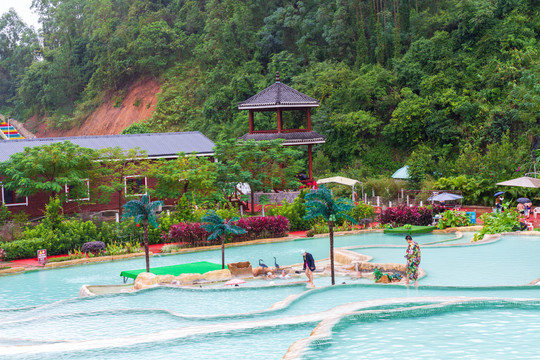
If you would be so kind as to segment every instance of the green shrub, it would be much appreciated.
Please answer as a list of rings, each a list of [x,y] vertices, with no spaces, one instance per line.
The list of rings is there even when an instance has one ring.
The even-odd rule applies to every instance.
[[[375,217],[375,209],[373,206],[366,204],[362,202],[359,202],[355,207],[348,212],[348,215],[352,217],[356,220],[360,222],[360,220],[368,218],[370,219],[374,219]]]
[[[321,220],[314,224],[312,230],[314,234],[325,234],[329,233],[329,227],[327,222]],[[345,220],[341,225],[336,224],[333,229],[335,232],[346,231],[351,231],[357,229],[354,224],[352,224],[349,222]]]
[[[222,218],[225,219],[229,219],[237,217],[240,217],[240,215],[239,211],[235,208],[230,208],[232,209],[222,209],[216,210],[216,214]]]
[[[0,209],[0,226],[3,225],[4,225],[12,218],[12,214],[4,204],[1,204]]]
[[[161,253],[170,253],[179,249],[180,247],[177,245],[164,245],[161,249]]]
[[[291,203],[289,203],[285,200],[283,201],[283,205],[279,206],[269,207],[267,210],[267,215],[272,216],[281,215],[285,217],[289,220],[289,231],[299,231],[306,230],[310,229],[314,221],[312,220],[305,220],[304,217],[306,215],[305,202],[304,197],[307,191],[303,190],[297,198]]]
[[[438,223],[438,229],[444,229],[448,227],[452,227],[469,226],[470,224],[469,218],[467,217],[466,213],[460,211],[454,210],[447,210],[441,214],[441,217]]]
[[[485,213],[480,216],[480,220],[484,223],[483,229],[479,232],[474,234],[473,241],[477,241],[482,239],[487,234],[496,234],[504,232],[510,232],[515,230],[519,226],[521,215],[515,209],[509,208],[509,203],[506,203],[502,206],[508,210],[501,213],[494,212],[490,213]]]

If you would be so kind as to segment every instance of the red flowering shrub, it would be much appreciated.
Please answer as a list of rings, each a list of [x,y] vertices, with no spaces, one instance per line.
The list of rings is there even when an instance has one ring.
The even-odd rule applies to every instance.
[[[248,232],[242,235],[238,235],[233,238],[233,241],[242,241],[265,238],[281,237],[286,236],[289,227],[289,223],[287,218],[278,214],[277,216],[253,217],[239,219],[239,220],[233,223]]]
[[[418,206],[409,207],[403,204],[396,207],[387,208],[387,209],[380,212],[379,219],[380,223],[385,224],[391,224],[395,226],[399,226],[407,224],[424,226],[431,225],[433,221],[433,210],[427,207],[416,207]]]
[[[289,225],[287,218],[283,216],[279,215],[277,216],[255,217],[243,218],[233,223],[247,231],[247,233],[242,235],[235,235],[232,239],[233,242],[245,241],[249,240],[274,237],[281,237],[286,236]],[[192,245],[201,245],[200,243],[205,241],[210,234],[201,227],[201,223],[180,223],[171,226],[169,233],[163,233],[162,238],[164,242],[179,242],[188,243]],[[214,243],[220,243],[219,238]]]
[[[183,222],[178,224],[172,225],[170,230],[168,234],[163,233],[162,237],[167,241],[176,242],[189,243],[192,245],[205,241],[210,234],[202,228],[200,223],[185,223]]]

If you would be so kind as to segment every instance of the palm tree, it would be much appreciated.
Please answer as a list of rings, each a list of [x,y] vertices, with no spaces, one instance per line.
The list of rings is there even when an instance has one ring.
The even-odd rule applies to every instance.
[[[202,219],[201,221],[205,223],[201,226],[208,232],[212,234],[206,240],[213,240],[217,238],[221,238],[222,262],[222,269],[224,269],[225,265],[224,246],[226,238],[231,235],[237,235],[246,233],[247,231],[233,224],[231,224],[240,218],[235,217],[228,220],[222,218],[212,210],[208,211]]]
[[[306,203],[305,204],[307,212],[304,219],[308,220],[320,217],[324,218],[328,223],[329,228],[330,246],[331,279],[332,286],[335,284],[334,259],[334,247],[333,234],[334,222],[342,218],[350,221],[353,223],[357,223],[357,221],[346,213],[353,208],[354,204],[350,199],[342,198],[335,199],[330,191],[326,187],[322,186],[317,190],[312,191],[305,196]]]
[[[148,230],[148,224],[155,228],[159,226],[157,222],[156,211],[158,207],[163,205],[163,201],[153,201],[152,203],[147,195],[143,195],[140,200],[132,200],[123,205],[125,212],[122,217],[122,219],[133,217],[135,222],[139,227],[142,221],[144,232],[144,240],[146,263],[146,271],[150,272],[149,261]]]

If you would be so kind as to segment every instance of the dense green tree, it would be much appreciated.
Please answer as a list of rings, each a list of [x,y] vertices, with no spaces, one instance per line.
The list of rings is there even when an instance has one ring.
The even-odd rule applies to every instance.
[[[145,174],[149,166],[146,152],[142,151],[138,148],[126,150],[119,147],[114,148],[105,148],[99,151],[99,167],[95,167],[95,173],[93,177],[95,186],[92,186],[92,190],[96,192],[97,198],[99,203],[110,203],[112,194],[116,194],[118,201],[118,212],[121,217],[125,199],[147,193],[145,178]]]
[[[157,184],[153,192],[158,198],[180,199],[184,195],[188,196],[192,199],[201,197],[208,198],[217,191],[216,184],[217,173],[216,168],[216,164],[205,157],[200,157],[195,154],[188,155],[180,153],[176,159],[168,159],[157,162],[149,174],[157,180]]]
[[[51,197],[65,193],[66,186],[71,186],[82,191],[85,187],[85,182],[90,178],[96,156],[95,151],[74,144],[68,141],[26,148],[23,152],[12,154],[9,160],[0,163],[0,174],[3,178],[2,185],[8,189],[15,191],[20,196],[29,196],[41,192],[49,193]]]
[[[36,58],[36,51],[39,47],[37,35],[32,28],[28,28],[13,9],[12,9],[0,17],[0,108],[16,105],[19,101],[15,97],[17,93],[17,87],[19,83],[19,77],[23,75],[28,68]]]
[[[283,140],[265,141],[261,141],[257,142],[253,140],[237,142],[233,140],[217,143],[215,149],[215,155],[218,161],[222,163],[225,167],[219,167],[221,180],[220,183],[231,182],[235,185],[238,183],[245,182],[249,184],[251,189],[251,211],[254,212],[254,192],[259,191],[269,191],[275,189],[294,188],[298,186],[296,176],[300,171],[302,167],[299,159],[301,154],[298,150],[292,147],[282,145]]]

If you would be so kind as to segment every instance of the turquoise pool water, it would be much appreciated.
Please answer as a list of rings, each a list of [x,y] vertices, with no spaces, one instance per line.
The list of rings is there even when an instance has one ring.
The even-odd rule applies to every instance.
[[[440,285],[454,285],[454,284],[475,286],[492,285],[516,285],[528,283],[540,277],[540,262],[537,257],[540,252],[540,237],[524,236],[505,236],[493,243],[469,246],[447,247],[442,244],[427,246],[421,246],[422,257],[421,266],[426,272],[427,276],[421,280],[421,284]],[[373,257],[372,262],[391,262],[404,263],[404,249],[398,248],[373,248],[354,250]]]
[[[331,338],[312,344],[304,355],[303,359],[352,359],[356,358],[377,359],[461,359],[465,358],[476,359],[531,359],[538,358],[538,343],[540,339],[539,302],[526,306],[504,306],[500,303],[491,305],[485,304],[480,308],[465,305],[456,307],[450,311],[428,316],[420,314],[401,314],[395,317],[387,313],[381,314],[379,318],[367,318],[363,315],[349,316],[335,327]]]
[[[430,349],[448,352],[447,342],[466,342],[467,346],[450,358],[462,357],[479,358],[481,353],[490,358],[503,358],[501,350],[519,351],[517,344],[523,343],[527,346],[538,337],[540,286],[524,286],[540,276],[540,268],[534,258],[540,248],[540,237],[508,236],[496,242],[479,246],[439,247],[456,236],[448,235],[425,235],[414,237],[422,246],[422,266],[429,275],[420,280],[421,287],[374,284],[371,280],[337,277],[338,286],[331,287],[328,277],[315,277],[316,289],[308,291],[304,285],[259,281],[235,288],[155,288],[138,292],[78,298],[79,287],[85,284],[121,284],[120,271],[144,267],[144,259],[95,264],[0,277],[0,352],[2,359],[74,359],[85,358],[108,359],[164,359],[188,357],[194,359],[281,359],[293,343],[308,338],[315,327],[330,316],[359,312],[340,320],[332,335],[309,345],[302,356],[306,358],[355,358],[360,348],[371,358],[396,358],[387,354],[399,354],[398,358],[408,358],[406,350],[418,349],[422,358],[439,358]],[[256,265],[260,257],[270,266],[275,255],[280,265],[298,263],[301,257],[297,250],[304,247],[318,258],[326,258],[328,253],[328,238],[318,238],[298,241],[230,248],[226,250],[226,261],[250,261]],[[404,248],[384,248],[379,245],[404,245],[403,237],[372,233],[336,238],[336,247],[370,246],[356,251],[375,257],[374,262],[402,262]],[[220,250],[150,258],[152,266],[162,266],[201,260],[220,262]],[[483,297],[482,306],[465,304],[448,306],[429,312],[409,314],[409,309],[445,302],[449,297],[462,300]],[[363,311],[403,308],[402,316],[393,316],[390,312],[366,318]],[[478,328],[477,342],[465,340],[475,323],[492,325]],[[420,344],[406,330],[407,326],[417,328],[422,340]],[[503,345],[491,348],[486,340],[490,332]],[[439,324],[442,338],[430,335],[435,324]],[[272,305],[286,299],[291,301],[271,310]],[[529,339],[519,343],[513,332]],[[467,243],[473,234],[465,234],[461,242]],[[475,352],[474,344],[485,347],[481,352]],[[365,344],[356,348],[349,343]],[[392,351],[390,343],[397,343]]]

